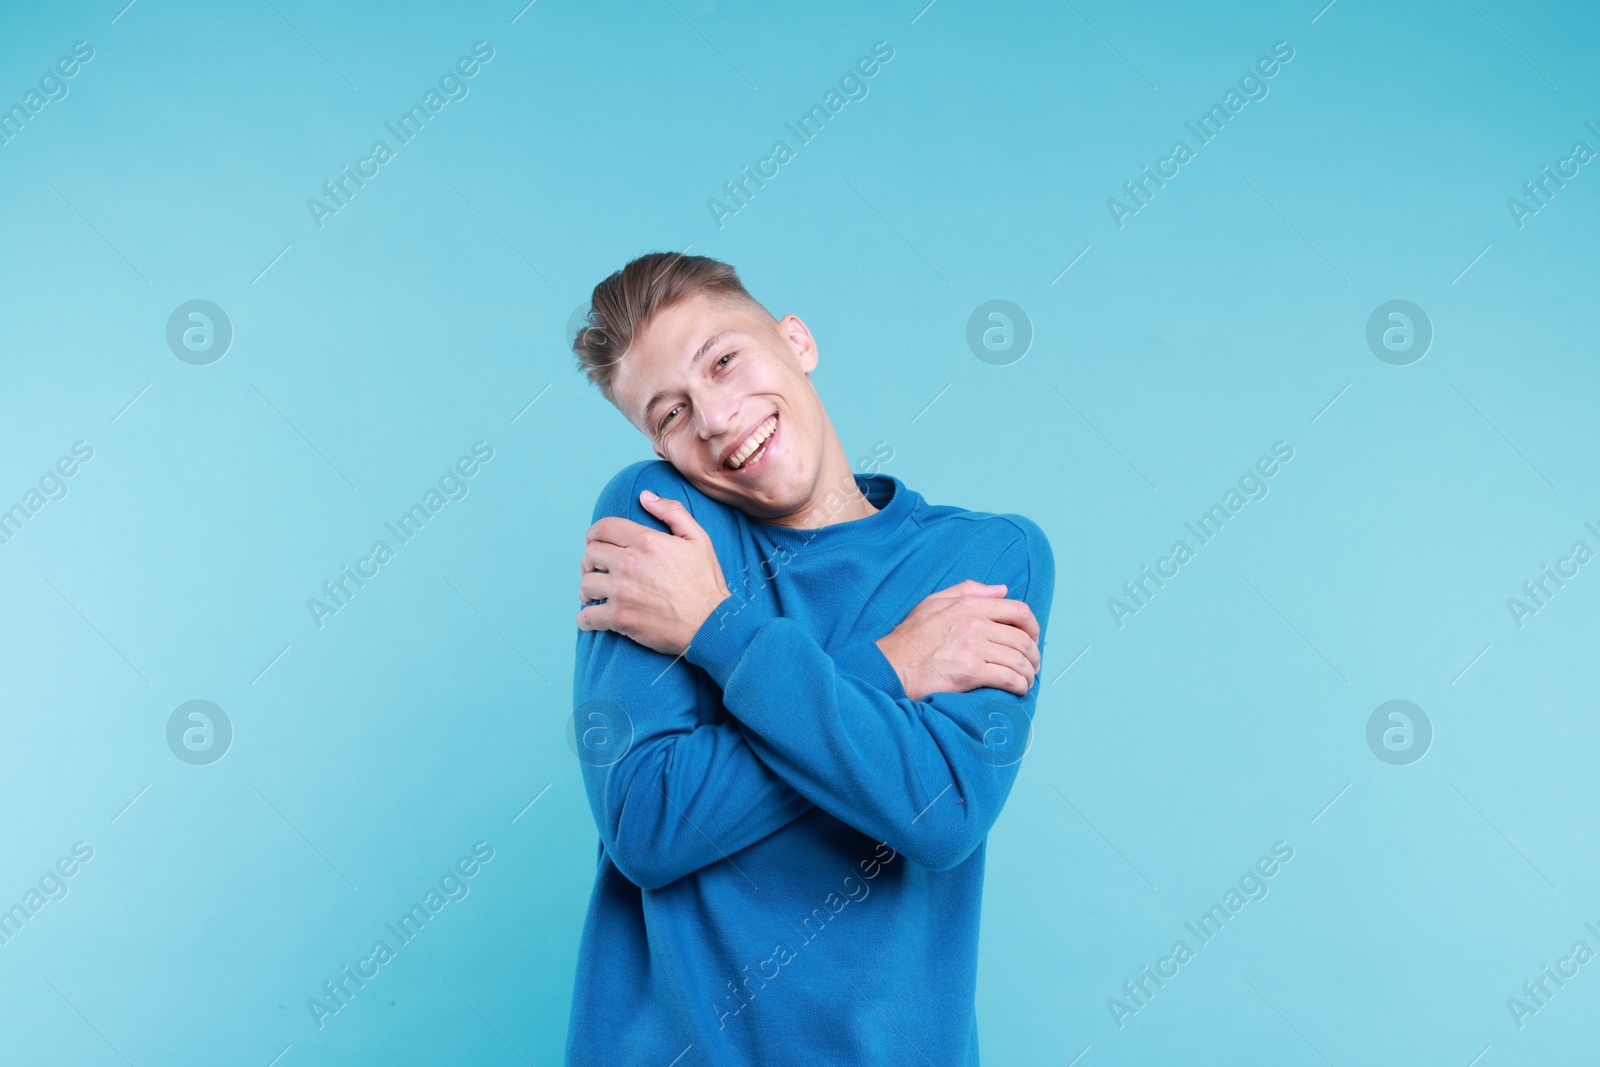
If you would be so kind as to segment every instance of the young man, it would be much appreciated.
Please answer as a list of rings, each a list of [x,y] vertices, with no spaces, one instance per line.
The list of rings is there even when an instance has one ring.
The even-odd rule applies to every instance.
[[[581,563],[573,732],[601,841],[597,875],[582,939],[567,1053],[570,1065],[978,1064],[974,994],[985,837],[1003,805],[1027,746],[1054,579],[1053,554],[1041,530],[1026,518],[931,505],[890,475],[855,475],[810,378],[818,347],[795,314],[774,320],[725,263],[661,252],[637,258],[594,288],[589,323],[573,343],[582,369],[665,459],[632,464],[601,492]]]

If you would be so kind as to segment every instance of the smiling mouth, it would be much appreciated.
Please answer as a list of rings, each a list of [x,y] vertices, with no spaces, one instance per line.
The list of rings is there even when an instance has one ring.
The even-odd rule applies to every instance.
[[[761,459],[764,455],[767,444],[775,433],[777,428],[777,417],[775,413],[762,423],[725,462],[725,466],[729,469],[737,471]]]

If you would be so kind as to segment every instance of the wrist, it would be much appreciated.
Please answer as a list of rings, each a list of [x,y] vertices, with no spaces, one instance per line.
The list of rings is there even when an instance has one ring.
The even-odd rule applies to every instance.
[[[912,700],[921,698],[913,693],[913,685],[909,667],[905,660],[903,647],[895,632],[890,633],[874,642],[900,682],[902,688]]]
[[[683,654],[686,661],[705,670],[719,687],[726,690],[729,678],[758,632],[765,623],[778,616],[768,603],[742,600],[730,594],[720,602],[695,632]]]
[[[729,594],[725,591],[706,598],[698,610],[690,611],[682,616],[683,628],[676,648],[679,653],[685,652],[701,629],[716,611],[717,607],[725,601]]]
[[[834,654],[835,666],[838,671],[850,675],[885,694],[895,701],[912,698],[905,688],[904,681],[895,665],[885,653],[885,641],[861,642],[846,646]],[[890,641],[887,646],[890,650],[896,646]]]

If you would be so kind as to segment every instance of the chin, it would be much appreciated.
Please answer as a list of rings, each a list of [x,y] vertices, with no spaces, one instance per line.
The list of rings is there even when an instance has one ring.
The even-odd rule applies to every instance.
[[[808,499],[808,494],[796,472],[769,470],[764,472],[759,483],[715,479],[711,485],[701,485],[702,490],[708,495],[740,510],[751,517],[764,519],[784,517],[803,507]]]
[[[725,483],[717,486],[718,492],[712,495],[752,517],[765,518],[780,517],[789,513],[797,506],[789,501],[790,493],[779,493],[776,498],[769,492],[764,492],[749,486],[729,485]]]

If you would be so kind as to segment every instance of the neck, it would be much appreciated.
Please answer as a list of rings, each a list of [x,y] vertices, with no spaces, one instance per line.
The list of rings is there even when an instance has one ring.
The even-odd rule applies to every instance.
[[[850,465],[842,446],[830,424],[828,445],[825,451],[822,471],[810,501],[790,515],[767,520],[770,524],[799,529],[811,529],[868,517],[880,510],[866,498],[855,481]]]

